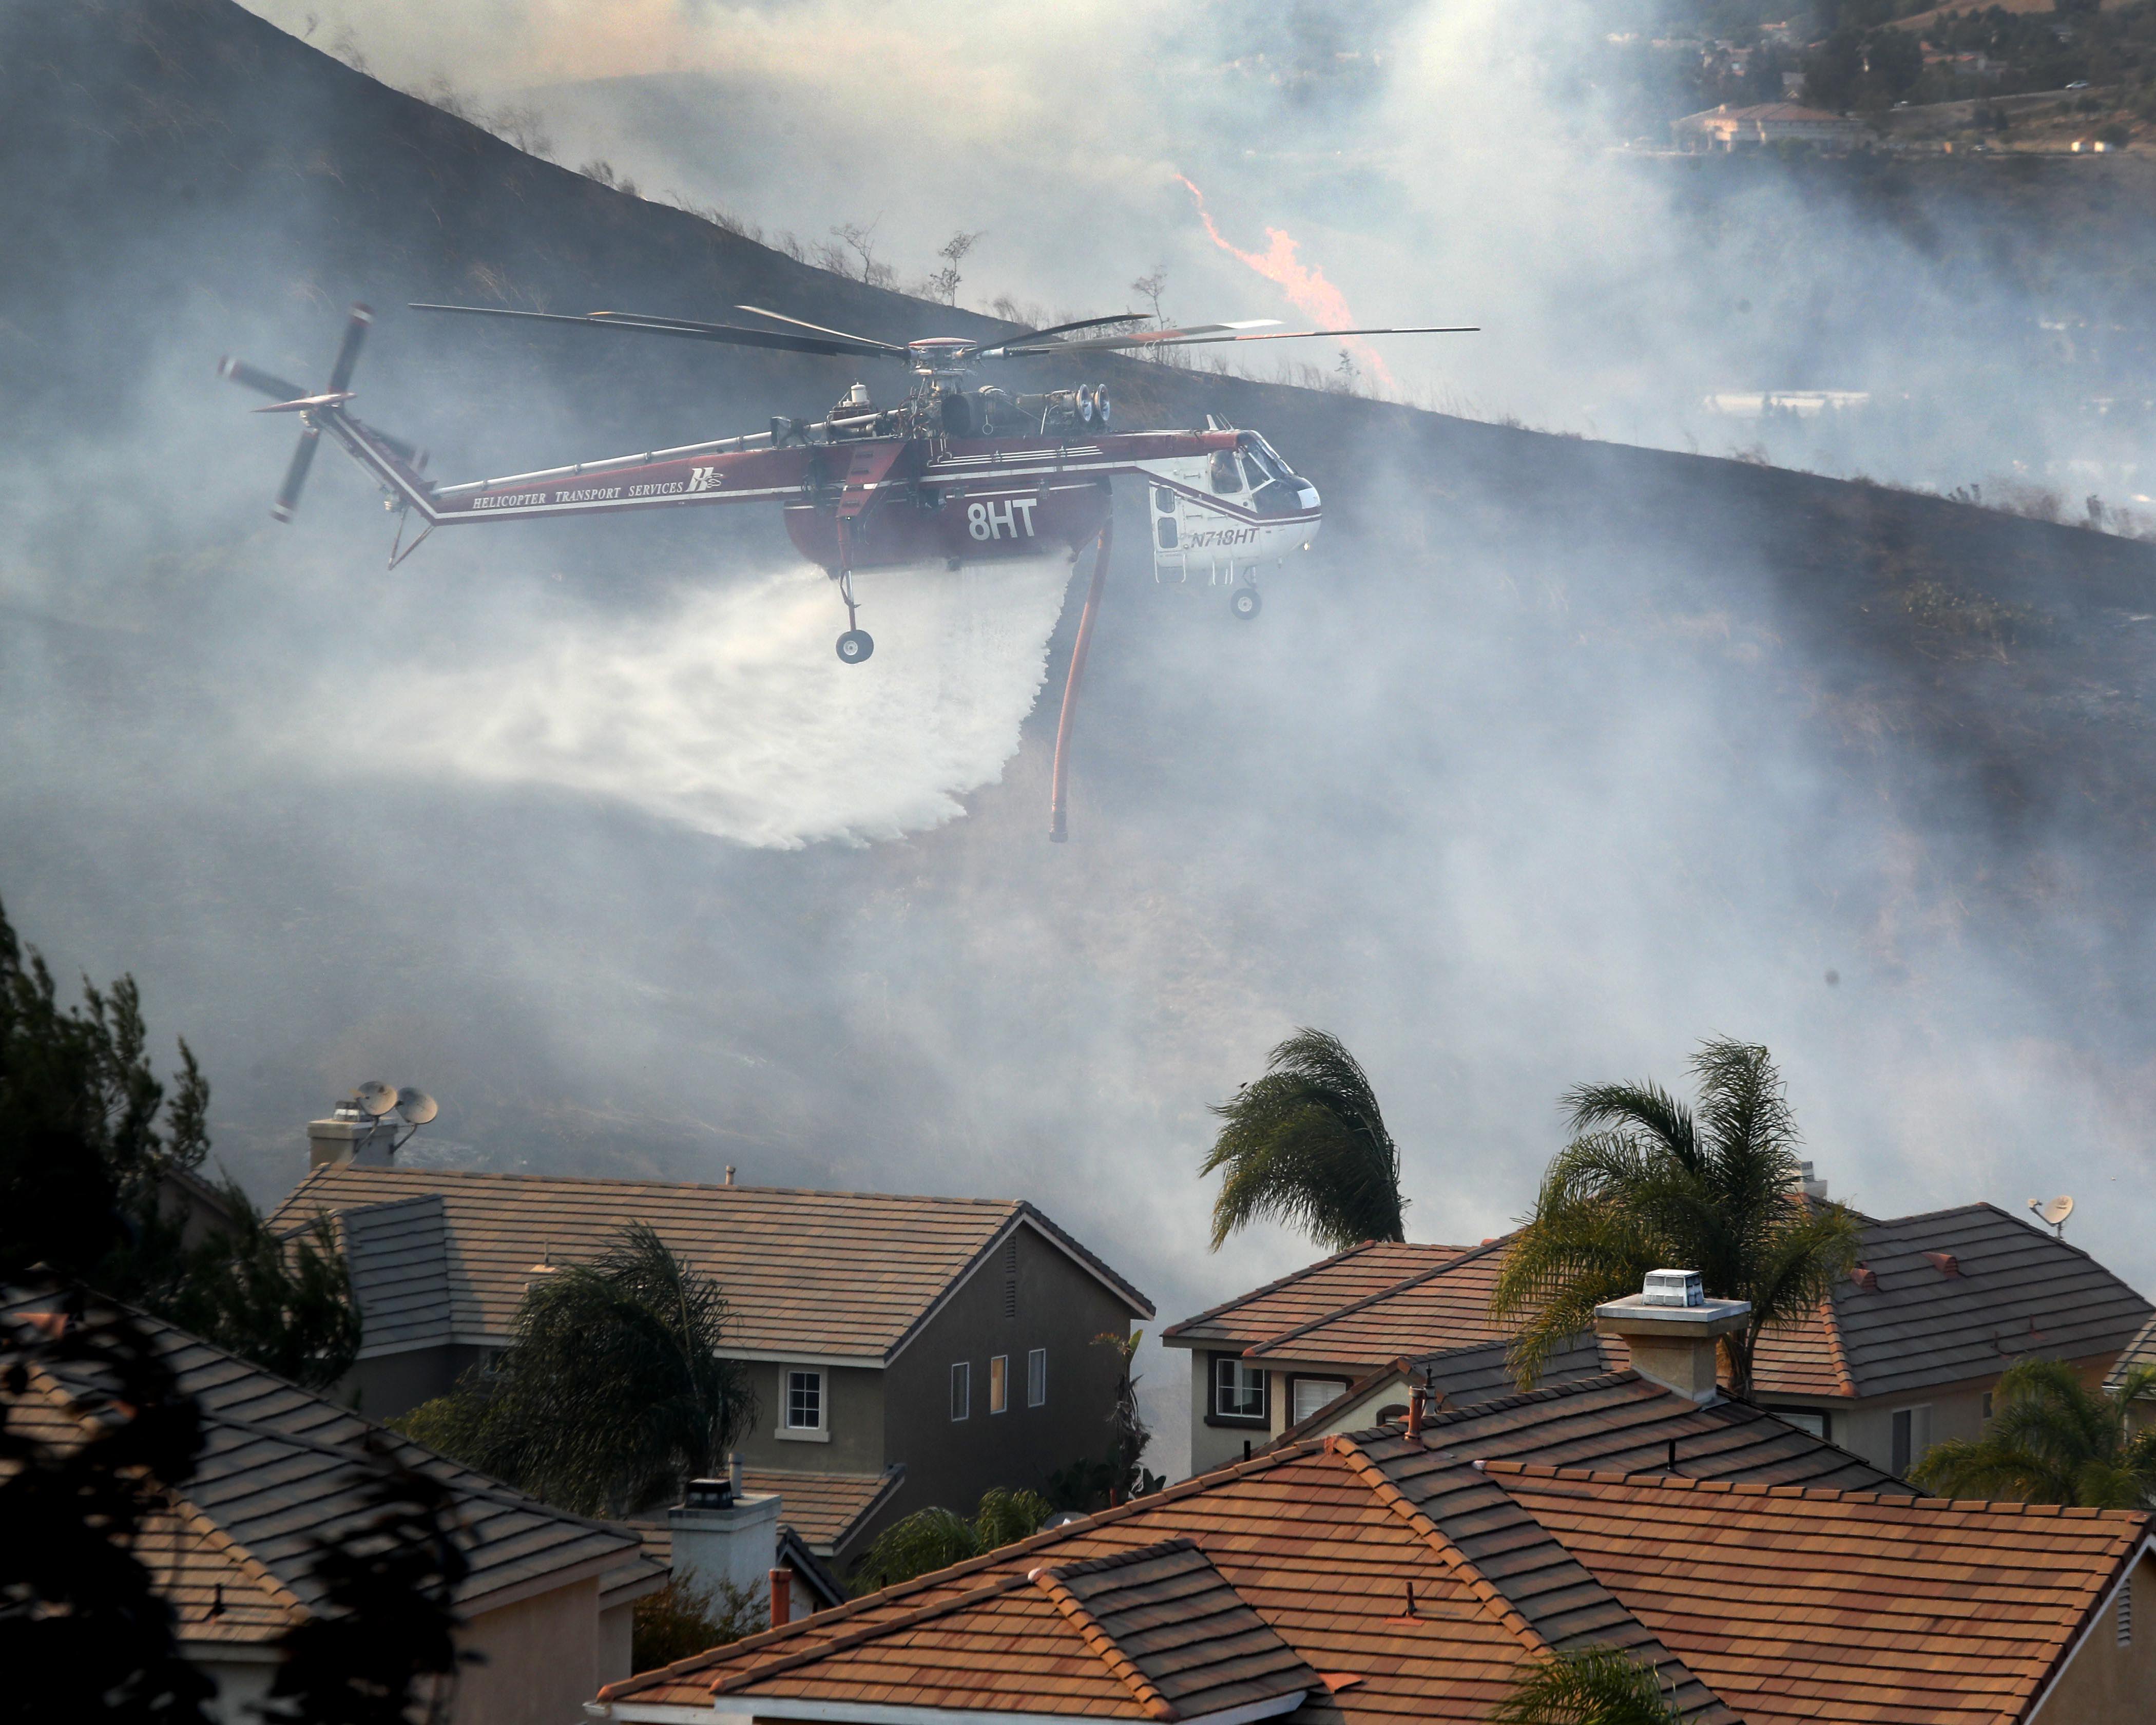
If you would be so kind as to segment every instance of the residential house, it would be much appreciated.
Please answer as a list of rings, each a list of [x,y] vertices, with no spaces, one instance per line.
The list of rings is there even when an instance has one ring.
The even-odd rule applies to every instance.
[[[1870,129],[1864,122],[1788,101],[1732,108],[1727,105],[1682,117],[1671,123],[1677,147],[1688,151],[1733,151],[1741,148],[1787,144],[1840,150],[1851,149],[1871,137]]]
[[[1527,1664],[1553,1651],[1613,1645],[1651,1668],[1684,1718],[1709,1725],[1859,1718],[1926,1725],[1975,1720],[2123,1725],[2156,1712],[2156,1546],[2143,1514],[1925,1500],[1911,1493],[1620,1464],[1528,1459],[1507,1451],[1499,1415],[1467,1409],[1413,1434],[1399,1427],[1296,1442],[973,1560],[602,1690],[593,1715],[613,1725],[811,1719],[834,1725],[1111,1720],[1238,1725],[1285,1716],[1351,1725],[1487,1720]],[[1770,1447],[1831,1448],[1767,1416],[1723,1426],[1734,1440],[1768,1430]],[[1540,1391],[1517,1401],[1527,1410],[1606,1395],[1609,1384]]]
[[[1810,1322],[1763,1336],[1755,1366],[1754,1399],[1899,1476],[1932,1442],[1978,1435],[1999,1373],[2015,1359],[2035,1354],[2066,1358],[2096,1384],[2156,1308],[2080,1250],[1990,1204],[1864,1224],[1860,1265]],[[1404,1404],[1409,1375],[1454,1402],[1503,1389],[1505,1329],[1491,1317],[1488,1302],[1509,1243],[1502,1238],[1475,1248],[1360,1246],[1167,1329],[1163,1341],[1193,1353],[1193,1468],[1199,1472],[1264,1446],[1341,1394],[1357,1398],[1327,1429]],[[1592,1375],[1630,1361],[1622,1337],[1583,1337],[1549,1363],[1553,1379]],[[1411,1262],[1402,1252],[1423,1252],[1424,1265],[1383,1287],[1366,1289],[1384,1271]]]
[[[1076,1460],[1105,1456],[1122,1362],[1096,1337],[1122,1335],[1153,1309],[1143,1295],[1040,1211],[1024,1200],[897,1196],[747,1186],[525,1176],[329,1162],[315,1167],[274,1214],[275,1226],[296,1227],[324,1210],[336,1217],[363,1322],[362,1348],[348,1390],[365,1412],[388,1418],[449,1389],[464,1369],[507,1345],[522,1296],[536,1279],[600,1255],[633,1223],[651,1226],[685,1262],[721,1283],[729,1306],[727,1354],[746,1368],[757,1414],[737,1446],[747,1489],[781,1494],[783,1515],[820,1557],[844,1569],[882,1524],[929,1504],[969,1512],[989,1486],[1038,1486]]]
[[[324,1594],[315,1574],[316,1544],[366,1527],[379,1512],[367,1496],[382,1450],[444,1482],[464,1532],[471,1571],[454,1594],[465,1622],[459,1645],[481,1657],[457,1679],[456,1725],[572,1725],[593,1686],[629,1674],[632,1602],[665,1584],[665,1569],[646,1557],[634,1530],[561,1512],[172,1327],[142,1317],[185,1393],[199,1405],[204,1442],[194,1476],[166,1492],[135,1547],[174,1613],[182,1654],[218,1686],[213,1714],[227,1725],[253,1725],[279,1666],[279,1638],[321,1609]],[[13,1390],[0,1387],[8,1428],[63,1447],[87,1435],[86,1384],[59,1364]],[[7,1300],[5,1322],[53,1322],[42,1301],[18,1295]]]

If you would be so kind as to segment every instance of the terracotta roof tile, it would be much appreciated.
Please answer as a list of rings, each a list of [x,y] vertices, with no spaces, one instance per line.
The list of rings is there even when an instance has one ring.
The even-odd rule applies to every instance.
[[[1164,1329],[1161,1339],[1168,1344],[1245,1348],[1327,1315],[1351,1302],[1382,1291],[1462,1253],[1466,1248],[1445,1245],[1366,1241]]]
[[[1483,1473],[1621,1599],[1630,1611],[1753,1725],[1820,1718],[1933,1722],[2021,1717],[2120,1568],[2148,1537],[2148,1518],[2135,1512],[2044,1512],[2044,1507],[1825,1490],[1774,1490],[1757,1484],[1637,1476],[1491,1461]]]
[[[2078,1358],[2125,1349],[2156,1313],[2156,1307],[2084,1253],[1987,1203],[1864,1224],[1862,1250],[1870,1280],[1839,1283],[1825,1308],[1798,1326],[1763,1334],[1757,1361],[1756,1388],[1767,1395],[1870,1397],[1994,1375],[2014,1358],[2034,1352]],[[1344,1363],[1367,1371],[1397,1358],[1456,1357],[1463,1370],[1462,1392],[1489,1389],[1494,1351],[1507,1332],[1490,1317],[1488,1301],[1508,1245],[1503,1239],[1430,1266],[1397,1283],[1359,1295],[1245,1347],[1252,1359]],[[1611,1368],[1630,1363],[1621,1343],[1604,1341],[1600,1357]],[[2148,1345],[2156,1359],[2156,1328]]]
[[[372,1470],[363,1441],[382,1445],[448,1484],[468,1535],[470,1574],[458,1592],[460,1604],[484,1610],[488,1596],[557,1578],[602,1577],[607,1588],[658,1584],[661,1573],[644,1558],[632,1530],[557,1511],[175,1328],[138,1314],[202,1415],[203,1441],[193,1477],[172,1497],[171,1522],[157,1523],[152,1546],[189,1605],[203,1606],[199,1625],[219,1639],[268,1640],[281,1631],[294,1610],[311,1610],[320,1601],[313,1567],[316,1542],[362,1525],[375,1513],[364,1495]],[[42,1418],[63,1415],[80,1389],[62,1368],[44,1389]],[[0,1307],[23,1312],[24,1301],[0,1297]],[[227,1612],[213,1615],[221,1585]]]
[[[536,1263],[572,1264],[599,1255],[622,1225],[642,1221],[726,1291],[734,1345],[745,1353],[797,1352],[831,1357],[887,1358],[903,1344],[950,1287],[1021,1220],[1070,1254],[1142,1317],[1153,1311],[1143,1296],[1039,1210],[1020,1200],[953,1199],[629,1180],[587,1179],[346,1165],[317,1168],[278,1207],[273,1224],[292,1228],[325,1208],[343,1218],[352,1274],[367,1328],[362,1357],[441,1342],[498,1344],[506,1339]]]

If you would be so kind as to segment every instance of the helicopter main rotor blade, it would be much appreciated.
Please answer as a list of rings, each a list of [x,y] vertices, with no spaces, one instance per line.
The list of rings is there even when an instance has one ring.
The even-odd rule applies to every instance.
[[[843,340],[880,352],[903,358],[911,357],[905,347],[819,326],[753,305],[738,305],[734,308],[822,335]]]
[[[319,444],[319,431],[312,424],[305,426],[273,505],[272,515],[277,521],[288,522],[292,519]]]
[[[1245,331],[1276,326],[1279,320],[1260,319],[1136,331],[1116,336],[1086,336],[1071,341],[1056,340],[1036,342],[1029,337],[1014,338],[1001,345],[1004,353],[1029,355],[1061,352],[1096,352],[1170,344],[1182,340],[1214,336],[1218,332]]]
[[[410,302],[410,309],[457,314],[556,322],[613,330],[658,334],[740,346],[829,356],[849,357],[905,356],[905,350],[851,337],[838,342],[739,326],[610,313],[584,315],[554,314],[491,308]]]
[[[370,307],[357,303],[351,307],[347,322],[324,393],[336,396],[347,392],[363,341],[374,317]]]
[[[979,350],[977,357],[1003,357],[1014,344],[1033,341],[1078,330],[1137,321],[1141,314],[1124,313],[1081,320],[1022,332],[1004,338]]]
[[[1126,345],[1173,346],[1418,333],[1478,333],[1481,326],[1389,326],[1371,328],[1250,333],[1209,334],[1180,331],[1169,332],[1164,338],[1151,342],[1127,342],[1118,337],[1096,338],[1071,345],[1079,348],[1099,352]]]
[[[280,402],[304,397],[309,393],[305,388],[262,371],[235,357],[227,357],[221,361],[218,368],[219,377]]]

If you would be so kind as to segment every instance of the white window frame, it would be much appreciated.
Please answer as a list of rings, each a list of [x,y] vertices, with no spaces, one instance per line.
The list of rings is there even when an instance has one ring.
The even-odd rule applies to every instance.
[[[1322,1374],[1292,1374],[1289,1377],[1287,1393],[1288,1403],[1286,1425],[1296,1425],[1331,1404],[1352,1387],[1351,1380]],[[1296,1404],[1301,1387],[1305,1384],[1323,1384],[1330,1392],[1324,1403],[1306,1413],[1299,1412]]]
[[[1233,1355],[1218,1355],[1214,1357],[1213,1383],[1210,1388],[1209,1409],[1214,1419],[1252,1428],[1267,1425],[1271,1413],[1270,1373],[1262,1367],[1255,1367]],[[1255,1376],[1260,1411],[1254,1414],[1229,1412],[1223,1409],[1224,1377],[1230,1373],[1253,1372]]]
[[[951,1419],[953,1424],[970,1419],[970,1362],[954,1362],[951,1369]]]
[[[823,1366],[782,1365],[779,1373],[778,1421],[773,1435],[778,1440],[799,1442],[829,1442],[831,1373]],[[792,1423],[793,1380],[798,1375],[815,1379],[818,1422],[814,1427],[796,1425]]]
[[[990,1357],[988,1363],[988,1412],[992,1417],[1008,1411],[1009,1402],[1009,1356],[1000,1354]]]
[[[1028,1355],[1028,1386],[1027,1405],[1031,1409],[1045,1405],[1047,1399],[1047,1370],[1048,1352],[1045,1348],[1029,1349]]]

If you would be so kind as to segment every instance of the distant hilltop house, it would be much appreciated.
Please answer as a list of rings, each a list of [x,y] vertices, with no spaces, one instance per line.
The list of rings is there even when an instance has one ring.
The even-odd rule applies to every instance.
[[[2148,1301],[2078,1249],[1986,1203],[1911,1217],[1864,1222],[1860,1265],[1808,1324],[1763,1335],[1755,1364],[1754,1397],[1758,1404],[1899,1477],[1933,1442],[1979,1435],[1999,1375],[2016,1359],[2037,1354],[2070,1360],[2092,1384],[2101,1380],[2156,1313]],[[1466,1406],[1512,1392],[1504,1330],[1490,1315],[1489,1299],[1509,1245],[1509,1236],[1473,1248],[1370,1242],[1167,1328],[1163,1342],[1192,1352],[1192,1469],[1201,1472],[1262,1449],[1283,1436],[1349,1430],[1403,1414],[1413,1389],[1433,1392],[1442,1406]],[[1584,1334],[1546,1364],[1541,1382],[1558,1384],[1633,1364],[1621,1337]]]
[[[1686,151],[1733,151],[1741,147],[1790,143],[1830,149],[1850,149],[1870,138],[1870,130],[1864,122],[1786,101],[1733,108],[1726,105],[1685,116],[1671,122],[1676,147]]]
[[[509,1343],[520,1301],[534,1280],[603,1253],[628,1224],[649,1224],[683,1260],[721,1285],[729,1306],[727,1356],[745,1367],[757,1407],[753,1426],[737,1443],[745,1491],[783,1499],[782,1517],[819,1557],[843,1570],[888,1521],[932,1504],[968,1512],[990,1486],[1042,1486],[1051,1472],[1106,1455],[1122,1362],[1094,1339],[1153,1314],[1145,1296],[1033,1205],[1020,1200],[901,1196],[757,1187],[454,1172],[326,1159],[275,1212],[274,1225],[290,1230],[326,1210],[336,1218],[362,1319],[362,1345],[346,1390],[370,1417],[391,1418],[450,1389],[462,1372]]]
[[[137,1317],[200,1414],[204,1441],[193,1476],[180,1486],[167,1485],[132,1548],[172,1615],[180,1654],[218,1686],[209,1712],[223,1725],[255,1725],[281,1661],[280,1637],[325,1609],[325,1588],[316,1573],[316,1541],[344,1538],[370,1525],[380,1511],[367,1490],[381,1450],[444,1485],[454,1517],[465,1527],[470,1573],[454,1591],[463,1649],[482,1656],[457,1680],[456,1725],[516,1725],[574,1720],[593,1687],[630,1674],[633,1601],[664,1586],[668,1573],[631,1528],[565,1513],[358,1417],[348,1409],[157,1320]],[[0,1386],[0,1422],[64,1452],[90,1431],[83,1403],[95,1378],[63,1363],[29,1372],[21,1382]],[[49,1298],[0,1290],[0,1323],[23,1322]]]

